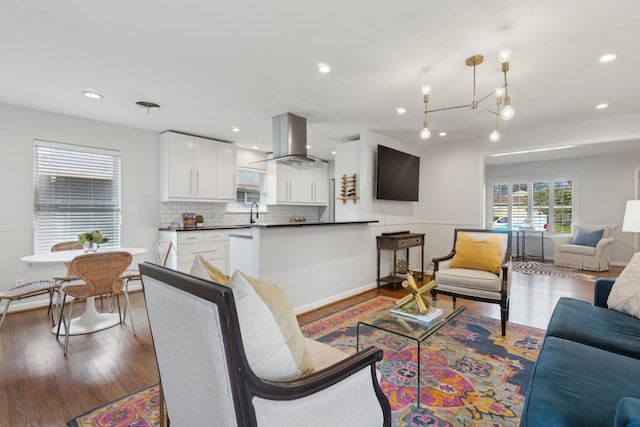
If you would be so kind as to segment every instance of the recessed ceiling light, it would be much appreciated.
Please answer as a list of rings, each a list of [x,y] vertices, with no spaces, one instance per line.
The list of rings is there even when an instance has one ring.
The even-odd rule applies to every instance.
[[[320,63],[317,64],[317,68],[319,72],[324,73],[329,73],[331,70],[330,66],[325,63],[320,62]]]
[[[443,132],[445,131],[441,132],[440,131],[439,136],[443,137],[447,135],[447,132]]]
[[[100,94],[93,90],[84,90],[86,91],[82,91],[82,94],[87,97],[93,99],[102,99],[103,97],[104,96]]]
[[[336,151],[331,151],[331,154],[334,155],[336,154]]]
[[[404,114],[406,113],[406,109],[403,107],[400,107],[396,108],[397,115],[398,114]]]
[[[236,126],[232,126],[232,131],[234,132],[238,132],[241,130]]]
[[[608,108],[608,104],[606,103],[601,103],[597,105],[596,106],[595,108],[600,110]]]
[[[257,146],[252,146],[251,148],[255,150],[258,150],[260,148]]]
[[[600,55],[599,62],[604,63],[610,62],[615,60],[617,57],[617,55],[612,53],[608,53],[610,54],[605,54],[601,56]]]
[[[306,145],[306,149],[310,149],[312,147],[310,145]]]

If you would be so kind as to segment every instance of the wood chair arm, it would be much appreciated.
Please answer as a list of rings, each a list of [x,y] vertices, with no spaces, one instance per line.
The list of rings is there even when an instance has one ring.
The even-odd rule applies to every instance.
[[[450,253],[444,256],[440,257],[433,257],[432,261],[434,265],[434,272],[438,271],[439,265],[440,262],[445,261],[451,259],[455,255],[455,251],[451,251]]]

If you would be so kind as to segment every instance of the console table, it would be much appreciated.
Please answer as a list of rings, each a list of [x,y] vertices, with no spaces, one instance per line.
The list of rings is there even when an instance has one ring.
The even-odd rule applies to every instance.
[[[380,287],[382,282],[390,283],[394,286],[394,290],[397,290],[397,285],[405,279],[404,277],[398,277],[396,272],[397,264],[397,250],[406,249],[407,262],[409,259],[409,248],[421,246],[421,268],[419,274],[414,276],[416,280],[422,280],[422,276],[424,272],[424,234],[420,233],[398,232],[400,233],[387,233],[376,236],[377,246],[377,286]],[[381,250],[393,250],[393,262],[392,271],[390,275],[383,277],[380,274],[380,258]]]

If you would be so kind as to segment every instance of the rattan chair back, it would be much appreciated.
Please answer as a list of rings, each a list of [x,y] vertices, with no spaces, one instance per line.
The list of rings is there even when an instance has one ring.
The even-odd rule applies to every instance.
[[[115,251],[113,252],[91,253],[77,256],[72,261],[70,265],[71,272],[79,276],[86,283],[78,285],[71,284],[63,287],[63,292],[76,298],[85,298],[107,294],[116,294],[122,291],[124,287],[124,282],[120,276],[132,262],[132,256],[129,252]]]
[[[172,241],[168,240],[159,240],[156,244],[155,250],[157,262],[159,265],[166,266],[167,261],[172,247]]]
[[[83,244],[77,241],[65,241],[67,242],[62,242],[54,244],[51,249],[51,252],[63,251],[70,250],[74,250],[83,249]]]

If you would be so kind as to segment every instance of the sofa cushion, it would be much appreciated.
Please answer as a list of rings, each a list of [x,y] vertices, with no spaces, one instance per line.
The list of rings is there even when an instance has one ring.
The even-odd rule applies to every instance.
[[[451,269],[440,270],[436,272],[436,281],[439,287],[446,285],[464,288],[477,289],[494,292],[500,292],[502,284],[501,278],[497,275],[493,273],[481,270],[477,270],[462,268],[449,268]]]
[[[451,263],[451,268],[461,268],[488,271],[497,274],[499,273],[502,265],[502,249],[501,240],[497,237],[492,237],[476,240],[465,232],[458,233],[455,245],[455,254]]]
[[[598,243],[601,239],[604,231],[604,229],[588,230],[582,227],[578,227],[575,234],[573,241],[573,245],[596,247]]]
[[[618,402],[625,397],[640,397],[640,385],[635,374],[640,368],[640,360],[624,356],[560,338],[547,336],[528,387],[527,396],[521,420],[520,427],[552,426],[612,426]]]
[[[551,317],[547,331],[547,336],[553,336],[574,341],[616,353],[640,359],[640,320],[627,314],[601,307],[596,307],[585,301],[564,297],[559,299]]]
[[[640,252],[637,252],[616,279],[607,300],[607,304],[609,308],[623,312],[640,318]]]
[[[563,244],[558,246],[558,252],[563,252],[580,255],[590,256],[594,256],[596,253],[596,248],[591,246],[578,245],[574,244]]]

